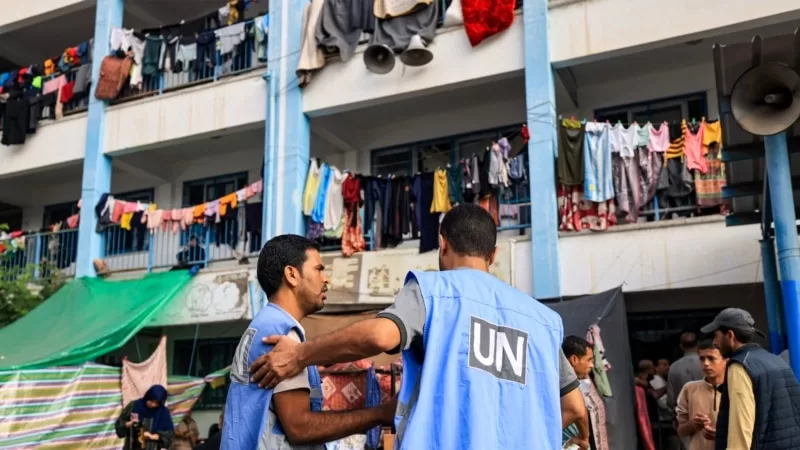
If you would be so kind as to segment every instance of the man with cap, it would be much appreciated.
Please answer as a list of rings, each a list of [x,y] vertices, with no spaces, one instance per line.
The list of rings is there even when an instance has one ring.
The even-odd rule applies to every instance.
[[[800,385],[788,364],[781,358],[768,352],[754,342],[756,335],[765,336],[755,327],[753,317],[747,311],[736,308],[727,308],[718,314],[712,322],[701,329],[703,333],[713,333],[715,345],[719,346],[723,357],[728,358],[725,381],[719,388],[722,395],[716,428],[709,424],[704,429],[707,438],[715,440],[715,449],[720,450],[787,450],[800,448]]]

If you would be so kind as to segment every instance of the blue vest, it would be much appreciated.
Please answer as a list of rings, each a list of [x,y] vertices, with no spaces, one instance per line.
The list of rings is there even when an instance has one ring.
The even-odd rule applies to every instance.
[[[294,318],[276,305],[269,303],[266,307],[262,308],[243,335],[237,347],[230,373],[231,383],[227,397],[224,416],[225,422],[221,446],[221,450],[272,450],[286,448],[286,437],[274,411],[270,410],[273,390],[260,388],[250,381],[249,366],[261,355],[271,350],[273,346],[268,346],[262,343],[262,338],[274,335],[285,335],[294,329],[303,341],[305,338]],[[322,396],[320,376],[317,367],[307,367],[311,391],[311,411],[318,411],[322,410]]]
[[[439,272],[410,272],[405,280],[416,279],[421,288],[426,311],[423,341],[424,351],[423,361],[413,349],[403,351],[403,375],[395,424],[397,430],[396,449],[407,450],[434,449],[471,450],[508,449],[560,449],[562,436],[559,388],[559,351],[563,336],[562,322],[558,314],[535,300],[487,273],[469,269]]]
[[[752,382],[756,407],[751,450],[794,450],[800,447],[800,385],[788,364],[780,357],[769,352],[755,344],[747,344],[735,351],[729,359],[728,366],[735,362],[742,364],[750,377]],[[730,408],[730,401],[726,381],[719,388],[722,394],[716,427],[715,448],[723,450],[727,448]]]

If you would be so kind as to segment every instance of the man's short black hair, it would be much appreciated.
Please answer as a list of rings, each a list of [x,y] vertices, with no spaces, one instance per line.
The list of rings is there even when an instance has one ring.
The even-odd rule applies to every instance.
[[[456,254],[463,256],[481,257],[489,261],[496,246],[497,236],[497,226],[489,212],[477,205],[465,203],[453,208],[445,214],[440,227],[440,233],[445,238]]]
[[[270,239],[263,247],[259,255],[257,266],[257,280],[269,299],[276,293],[283,280],[284,269],[288,266],[296,267],[299,271],[307,258],[306,251],[311,249],[319,251],[321,247],[317,243],[302,236],[291,234],[283,234]]]
[[[572,356],[582,357],[586,355],[588,350],[591,346],[588,341],[578,336],[570,335],[565,337],[562,346],[562,350],[565,356],[568,358]]]
[[[689,350],[697,347],[697,342],[698,342],[696,333],[689,331],[681,334],[680,337],[680,347],[684,350]]]
[[[719,346],[715,344],[714,344],[712,340],[704,340],[699,344],[698,349],[699,350],[713,350],[715,349],[721,352],[721,350]]]

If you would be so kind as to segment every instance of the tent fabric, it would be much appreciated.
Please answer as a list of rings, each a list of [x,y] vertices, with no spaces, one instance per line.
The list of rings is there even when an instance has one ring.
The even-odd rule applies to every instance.
[[[627,314],[621,287],[601,293],[560,302],[546,304],[562,317],[565,336],[570,335],[585,336],[588,328],[596,323],[599,327],[605,350],[605,355],[612,368],[608,373],[613,396],[609,398],[603,397],[605,401],[609,449],[637,449],[636,425],[634,413],[634,385],[627,324]]]
[[[141,329],[171,300],[190,282],[191,274],[187,271],[174,271],[148,275],[138,280],[111,281],[95,278],[81,278],[72,280],[39,306],[22,318],[0,330],[0,370],[17,370],[81,364],[121,347]]]
[[[121,449],[124,442],[115,435],[114,423],[123,409],[120,368],[88,363],[80,366],[0,372],[0,439],[0,450],[57,449]],[[200,397],[207,383],[213,385],[227,376],[229,367],[201,378],[179,377],[169,377],[167,386],[168,394],[167,404],[175,424],[179,423]]]

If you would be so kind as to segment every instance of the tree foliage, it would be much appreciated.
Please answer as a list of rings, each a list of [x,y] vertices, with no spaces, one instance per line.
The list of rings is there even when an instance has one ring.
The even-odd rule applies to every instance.
[[[12,251],[6,251],[0,255],[0,327],[5,326],[25,315],[35,308],[65,284],[66,279],[59,270],[50,266],[49,262],[43,261],[38,265],[30,265],[22,268],[12,263],[17,253]],[[0,224],[0,231],[9,229],[4,224]]]

